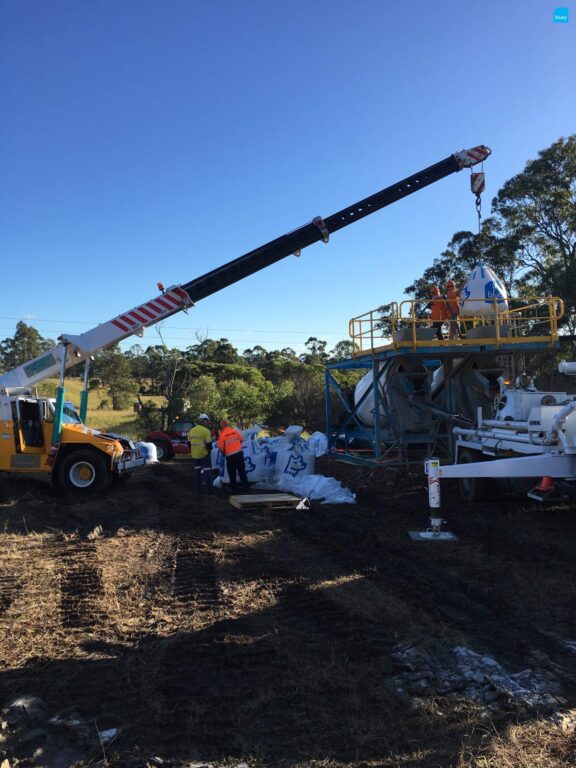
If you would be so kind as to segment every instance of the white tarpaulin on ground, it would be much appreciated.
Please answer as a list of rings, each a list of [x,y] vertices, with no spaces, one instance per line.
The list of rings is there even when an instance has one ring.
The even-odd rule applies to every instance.
[[[314,500],[322,499],[324,504],[334,504],[355,503],[356,499],[355,494],[345,487],[339,481],[332,477],[326,477],[322,475],[307,475],[299,477],[294,477],[284,474],[273,483],[265,481],[258,484],[258,488],[270,490],[289,492],[299,496]]]

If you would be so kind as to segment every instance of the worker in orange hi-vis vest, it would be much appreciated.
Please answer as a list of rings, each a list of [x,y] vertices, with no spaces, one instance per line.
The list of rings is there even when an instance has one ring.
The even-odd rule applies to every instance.
[[[446,318],[449,324],[449,339],[454,340],[459,338],[459,324],[458,320],[459,312],[459,295],[453,280],[449,279],[446,284]]]
[[[234,491],[237,490],[237,475],[238,475],[243,488],[248,489],[249,485],[245,468],[242,446],[243,438],[240,432],[232,427],[227,421],[223,420],[220,423],[220,434],[218,438],[218,448],[225,457],[228,472],[230,480],[230,490]]]
[[[430,318],[432,322],[432,326],[436,329],[436,339],[443,340],[442,326],[446,317],[446,304],[445,300],[441,295],[439,288],[433,285],[431,289],[432,299],[428,304],[427,307],[430,311]]]

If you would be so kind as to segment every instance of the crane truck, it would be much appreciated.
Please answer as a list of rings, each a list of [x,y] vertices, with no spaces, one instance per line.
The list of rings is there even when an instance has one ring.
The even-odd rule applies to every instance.
[[[94,354],[135,334],[142,335],[145,328],[191,307],[197,302],[290,255],[299,255],[303,249],[319,241],[327,243],[331,234],[453,173],[482,163],[492,152],[488,147],[480,146],[454,153],[437,163],[326,218],[316,217],[310,222],[187,283],[164,288],[159,283],[159,295],[82,334],[62,334],[54,348],[0,376],[0,471],[47,476],[55,486],[81,495],[107,489],[115,477],[122,477],[147,462],[137,444],[124,437],[91,430],[83,423],[87,408],[89,362]],[[64,379],[66,369],[86,360],[80,415],[65,399]],[[33,397],[32,386],[51,376],[60,376],[55,398]]]

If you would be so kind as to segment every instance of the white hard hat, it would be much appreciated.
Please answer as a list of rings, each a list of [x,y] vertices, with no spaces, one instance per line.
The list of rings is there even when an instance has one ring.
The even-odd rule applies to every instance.
[[[203,413],[201,413],[198,417],[198,421],[205,420],[210,421],[209,416]]]

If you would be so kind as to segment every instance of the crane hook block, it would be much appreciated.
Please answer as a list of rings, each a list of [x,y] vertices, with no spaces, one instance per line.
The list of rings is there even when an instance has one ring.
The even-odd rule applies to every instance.
[[[477,197],[483,193],[485,189],[485,175],[483,172],[471,173],[471,190]]]
[[[329,243],[329,232],[322,218],[318,216],[313,219],[313,223],[319,230],[321,234],[322,239],[324,243]]]

